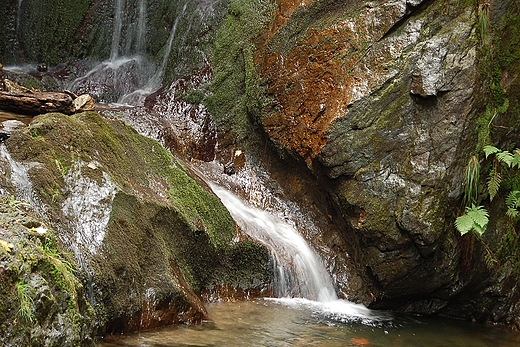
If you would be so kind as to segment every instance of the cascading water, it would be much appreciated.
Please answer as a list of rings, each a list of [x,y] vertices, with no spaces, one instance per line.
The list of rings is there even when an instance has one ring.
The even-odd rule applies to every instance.
[[[143,103],[145,98],[160,87],[165,73],[168,61],[172,48],[173,40],[176,34],[178,25],[180,20],[184,15],[189,2],[188,0],[185,0],[180,13],[175,19],[173,23],[163,56],[162,62],[160,66],[150,79],[147,81],[145,86],[122,96],[117,103],[132,105],[139,105]]]
[[[114,25],[113,36],[110,55],[110,61],[112,62],[116,61],[119,55],[119,48],[121,36],[122,26],[122,12],[123,4],[124,0],[116,0],[115,2]]]
[[[139,4],[138,25],[138,29],[136,47],[136,51],[139,53],[143,53],[145,45],[146,25],[146,0],[139,0]]]
[[[11,156],[6,147],[3,143],[0,146],[0,157],[6,162],[10,170],[10,174],[11,182],[15,189],[17,194],[16,198],[21,201],[29,204],[34,207],[36,212],[38,212],[41,218],[46,219],[45,216],[46,208],[39,198],[35,195],[28,171],[30,168],[38,165],[38,163],[25,164],[16,162]]]
[[[16,38],[19,39],[19,34],[21,18],[22,13],[21,12],[22,4],[23,0],[18,0],[17,10],[16,17],[16,26],[15,30],[16,34]]]
[[[209,186],[227,208],[238,225],[251,237],[270,249],[275,261],[275,292],[279,298],[275,300],[288,306],[295,307],[303,306],[309,308],[330,319],[343,322],[358,321],[368,324],[393,319],[390,315],[380,312],[375,312],[362,305],[339,299],[336,294],[329,274],[317,255],[309,246],[297,230],[284,220],[263,210],[250,206],[232,192],[208,181]]]
[[[239,226],[249,235],[267,246],[271,250],[276,263],[275,290],[278,297],[298,297],[323,302],[330,302],[338,299],[329,276],[324,266],[299,233],[290,225],[281,219],[262,210],[248,206],[239,198],[229,191],[225,189],[210,183],[210,187],[227,208]]]

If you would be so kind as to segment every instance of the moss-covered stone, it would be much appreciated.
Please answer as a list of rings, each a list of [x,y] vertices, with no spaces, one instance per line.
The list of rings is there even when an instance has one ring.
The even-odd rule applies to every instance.
[[[5,346],[20,346],[24,345],[39,346],[94,346],[95,316],[92,307],[85,299],[83,286],[77,277],[74,262],[70,255],[59,251],[56,232],[31,214],[25,211],[28,205],[4,196],[0,200],[0,285],[0,337]]]
[[[6,144],[13,159],[27,165],[35,195],[45,206],[46,216],[61,232],[60,240],[75,254],[87,292],[87,296],[96,311],[100,334],[128,332],[174,323],[199,321],[207,317],[202,301],[196,294],[218,285],[227,285],[247,290],[254,287],[259,291],[267,286],[271,277],[270,257],[264,247],[233,241],[237,233],[233,220],[218,198],[204,189],[186,173],[181,163],[155,141],[137,134],[135,130],[117,120],[107,121],[94,111],[68,116],[56,113],[39,116],[27,128],[12,133]]]
[[[207,96],[205,103],[220,128],[227,129],[232,128],[234,133],[238,135],[239,141],[252,140],[251,135],[255,133],[252,123],[266,105],[266,100],[260,86],[262,85],[255,62],[255,41],[260,35],[263,28],[272,21],[275,6],[273,1],[260,2],[256,1],[238,1],[232,0],[229,5],[228,14],[219,29],[215,40],[212,58],[213,69],[215,76],[210,88],[211,94]]]

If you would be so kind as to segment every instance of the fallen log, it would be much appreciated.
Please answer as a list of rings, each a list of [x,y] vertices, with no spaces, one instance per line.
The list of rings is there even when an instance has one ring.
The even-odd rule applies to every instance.
[[[0,91],[0,109],[20,114],[31,115],[35,115],[53,112],[59,112],[69,115],[75,113],[75,108],[72,97],[68,93],[50,92],[30,91],[22,93],[12,93]]]

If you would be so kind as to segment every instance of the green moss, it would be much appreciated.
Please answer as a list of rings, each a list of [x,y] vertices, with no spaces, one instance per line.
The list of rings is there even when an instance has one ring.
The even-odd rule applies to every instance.
[[[74,46],[74,42],[75,36],[93,0],[80,0],[72,2],[65,0],[48,1],[32,0],[27,0],[22,2],[21,35],[20,40],[25,53],[25,57],[28,61],[37,62],[46,62],[47,64],[54,65],[64,61],[70,59]]]
[[[172,189],[168,192],[173,203],[197,229],[207,232],[213,244],[217,247],[222,247],[230,244],[234,235],[234,223],[230,215],[217,197],[203,190],[194,180],[189,177],[180,169],[172,169],[172,177],[171,181]]]
[[[243,139],[252,133],[252,129],[250,117],[254,118],[261,110],[266,101],[263,96],[261,85],[257,69],[254,63],[254,42],[264,27],[271,22],[275,5],[273,1],[260,2],[251,0],[244,1],[240,0],[232,0],[229,7],[228,14],[217,34],[212,59],[215,77],[210,88],[211,94],[206,98],[205,103],[216,120],[217,125],[225,129],[233,128],[236,133]]]

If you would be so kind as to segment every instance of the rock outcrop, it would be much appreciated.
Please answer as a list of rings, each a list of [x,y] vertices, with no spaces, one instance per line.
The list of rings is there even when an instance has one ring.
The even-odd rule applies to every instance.
[[[200,297],[203,293],[218,297],[218,291],[233,288],[244,295],[248,293],[267,294],[272,271],[269,254],[265,248],[242,237],[240,242],[235,241],[237,230],[229,214],[216,197],[201,187],[202,182],[197,182],[186,174],[181,163],[155,141],[139,135],[133,129],[119,121],[105,121],[98,113],[90,112],[70,116],[54,113],[36,117],[27,128],[12,131],[5,143],[6,149],[2,165],[6,170],[1,194],[15,194],[35,207],[47,224],[57,231],[52,233],[60,239],[60,250],[72,253],[78,268],[78,275],[84,284],[85,296],[95,311],[99,334],[124,333],[176,323],[200,322],[209,318]]]
[[[337,239],[322,241],[331,248],[344,248],[353,257],[366,284],[364,301],[372,307],[431,314],[440,313],[482,321],[516,322],[516,312],[503,309],[517,307],[519,292],[505,294],[516,280],[507,261],[491,267],[484,265],[485,244],[499,244],[504,231],[489,231],[482,245],[458,236],[452,224],[460,209],[465,167],[471,153],[479,148],[476,133],[478,120],[489,97],[487,85],[485,45],[477,22],[490,11],[507,8],[518,12],[518,6],[509,1],[498,4],[461,2],[405,1],[348,2],[331,0],[300,3],[280,1],[273,22],[260,42],[255,56],[271,107],[255,114],[266,133],[281,153],[288,153],[309,168],[321,181],[337,208],[337,218],[347,222],[337,230],[344,241],[340,246]],[[344,295],[358,297],[360,293],[338,283]],[[501,303],[476,299],[488,298],[491,287]],[[500,253],[498,245],[492,252]]]

